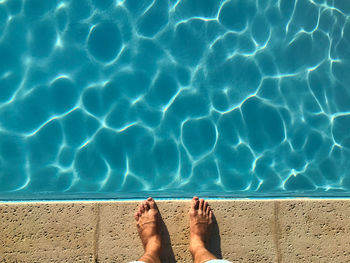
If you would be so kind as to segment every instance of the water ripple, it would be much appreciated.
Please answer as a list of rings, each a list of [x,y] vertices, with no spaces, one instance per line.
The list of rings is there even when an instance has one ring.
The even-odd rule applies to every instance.
[[[78,197],[105,196],[133,196],[146,192],[162,196],[185,196],[193,193],[217,196],[325,195],[350,192],[350,73],[350,1],[284,0],[259,1],[247,0],[176,0],[123,1],[79,0],[32,0],[20,1],[1,0],[0,8],[0,196],[11,198],[63,198],[74,195]]]

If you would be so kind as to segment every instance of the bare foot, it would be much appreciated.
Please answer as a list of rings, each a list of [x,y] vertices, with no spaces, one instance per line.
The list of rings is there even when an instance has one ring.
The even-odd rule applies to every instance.
[[[137,223],[138,232],[142,242],[145,251],[143,256],[138,260],[150,263],[159,263],[160,261],[161,246],[160,223],[160,218],[159,211],[155,202],[150,196],[147,200],[140,203],[138,208],[134,215],[135,219]]]
[[[197,197],[193,197],[191,203],[191,207],[189,212],[190,222],[190,251],[193,257],[195,263],[198,262],[205,262],[213,259],[217,258],[209,252],[206,247],[206,242],[210,239],[210,234],[211,226],[213,222],[213,212],[210,207],[208,203],[202,199],[200,201]]]

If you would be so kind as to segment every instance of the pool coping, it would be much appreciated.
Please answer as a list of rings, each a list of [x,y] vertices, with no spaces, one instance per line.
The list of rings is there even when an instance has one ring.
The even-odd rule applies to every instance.
[[[158,201],[187,201],[192,199],[192,197],[159,197],[151,195],[141,197],[119,198],[87,198],[63,199],[65,198],[57,199],[6,199],[2,199],[0,196],[0,203],[33,203],[40,202],[38,203],[47,202],[108,202],[127,202],[140,201],[144,200],[148,197],[151,196]],[[192,195],[194,196],[198,196],[207,200],[226,201],[267,201],[290,200],[350,200],[350,196],[321,196],[305,197],[301,196],[291,197],[276,197],[272,196],[262,197],[212,197],[204,195]]]
[[[219,234],[214,241],[214,250],[228,260],[243,262],[284,262],[287,258],[289,262],[350,262],[350,199],[344,198],[321,199],[316,198],[254,199],[238,198],[236,199],[208,199],[214,211],[218,223],[217,228]],[[9,262],[36,262],[40,261],[64,262],[79,261],[86,262],[126,262],[137,259],[142,253],[142,247],[137,234],[133,214],[140,200],[68,200],[0,202],[0,244],[0,261]],[[171,239],[174,254],[177,262],[192,262],[188,250],[188,241],[189,237],[187,212],[190,204],[190,199],[156,199]],[[176,262],[169,260],[163,262]]]

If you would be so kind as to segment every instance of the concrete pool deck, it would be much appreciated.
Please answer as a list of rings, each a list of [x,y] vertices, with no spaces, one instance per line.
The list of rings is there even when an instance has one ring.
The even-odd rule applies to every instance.
[[[275,200],[210,200],[209,202],[215,213],[218,225],[214,230],[214,237],[211,246],[214,252],[233,262],[350,262],[350,199],[277,199]],[[137,259],[143,252],[136,229],[133,214],[139,201],[74,201],[70,202],[46,202],[0,203],[0,262],[124,262]],[[188,242],[189,234],[187,213],[190,205],[190,200],[174,201],[157,201],[160,211],[169,233],[164,232],[164,236],[171,244],[177,262],[191,262],[191,257],[188,251]],[[163,262],[175,262],[170,258]]]

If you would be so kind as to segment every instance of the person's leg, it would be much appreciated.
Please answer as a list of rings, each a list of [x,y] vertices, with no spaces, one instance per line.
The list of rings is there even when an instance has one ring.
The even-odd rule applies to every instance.
[[[194,263],[201,263],[216,259],[217,259],[214,255],[209,252],[206,247],[206,243],[210,235],[210,228],[212,224],[213,220],[213,212],[207,202],[202,199],[199,201],[198,197],[194,197],[191,203],[191,207],[189,212],[190,222],[190,251],[192,255]]]
[[[142,242],[144,249],[144,253],[138,261],[149,263],[160,263],[161,244],[160,225],[160,220],[159,211],[156,204],[154,200],[150,197],[145,201],[141,202],[134,216],[137,223],[138,232]]]

